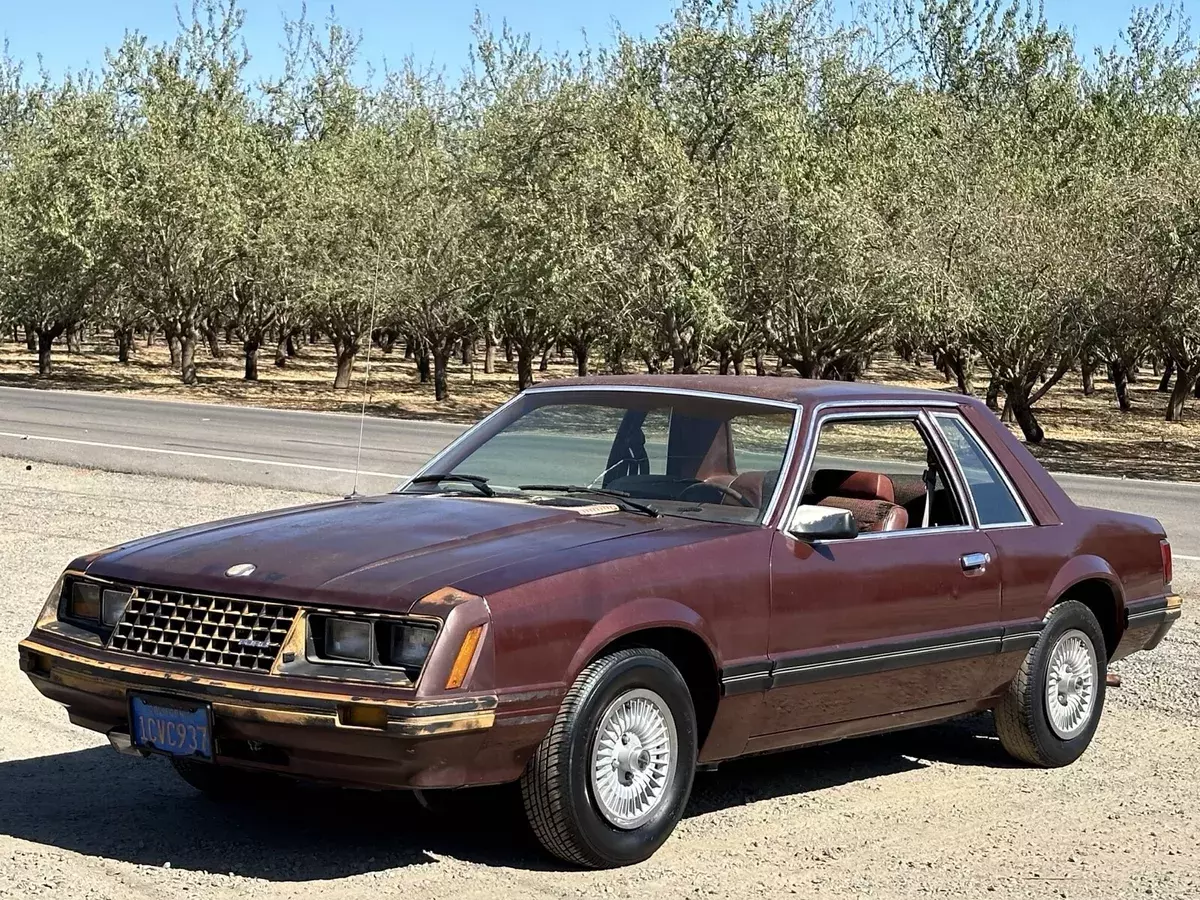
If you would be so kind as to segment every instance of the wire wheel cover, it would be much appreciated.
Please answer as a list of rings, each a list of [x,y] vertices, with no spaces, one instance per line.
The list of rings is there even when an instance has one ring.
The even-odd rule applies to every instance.
[[[1050,653],[1046,679],[1046,706],[1047,718],[1052,730],[1060,739],[1069,740],[1077,736],[1085,730],[1093,714],[1099,673],[1095,649],[1089,637],[1080,630],[1072,629],[1061,635]]]
[[[595,804],[605,820],[617,828],[632,830],[647,822],[667,793],[678,757],[678,738],[674,718],[666,702],[655,691],[636,689],[624,693],[611,703],[602,715],[593,741],[591,757],[591,788]]]

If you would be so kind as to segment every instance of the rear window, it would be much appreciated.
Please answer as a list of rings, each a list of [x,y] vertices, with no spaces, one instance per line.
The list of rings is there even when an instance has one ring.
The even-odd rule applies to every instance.
[[[1023,524],[1029,521],[1018,501],[979,441],[962,420],[952,416],[935,416],[937,422],[965,477],[981,526],[1015,524]]]

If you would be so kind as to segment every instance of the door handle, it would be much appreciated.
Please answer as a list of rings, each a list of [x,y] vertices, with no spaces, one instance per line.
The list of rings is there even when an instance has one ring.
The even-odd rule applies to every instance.
[[[960,559],[961,566],[964,573],[969,576],[975,576],[983,574],[986,570],[987,565],[991,563],[991,557],[989,553],[983,552],[974,552],[965,554]]]

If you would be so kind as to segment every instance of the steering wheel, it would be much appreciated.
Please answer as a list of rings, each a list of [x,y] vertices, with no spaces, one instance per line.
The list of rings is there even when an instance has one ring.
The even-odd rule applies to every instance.
[[[728,486],[716,482],[698,481],[685,487],[680,493],[680,499],[683,500],[687,493],[692,490],[701,487],[715,489],[723,494],[731,497],[737,501],[741,506],[753,509],[758,509],[755,505],[739,492]]]

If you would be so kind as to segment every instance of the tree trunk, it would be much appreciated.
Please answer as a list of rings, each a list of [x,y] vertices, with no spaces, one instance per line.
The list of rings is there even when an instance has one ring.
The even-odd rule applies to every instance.
[[[210,355],[214,359],[221,359],[225,356],[223,348],[220,345],[218,331],[216,327],[210,324],[203,329]]]
[[[182,383],[186,385],[194,385],[197,379],[197,371],[194,357],[198,335],[194,330],[190,331],[185,329],[179,336],[180,369]]]
[[[493,374],[495,371],[495,336],[490,328],[485,331],[485,341],[484,374]]]
[[[118,361],[122,364],[128,364],[130,359],[130,354],[134,347],[134,343],[135,337],[133,328],[126,326],[119,326],[114,331],[114,337],[116,341],[118,350]]]
[[[505,338],[503,342],[504,354],[507,363],[513,363],[514,353],[513,341],[509,338]]]
[[[244,380],[251,381],[258,381],[258,353],[260,345],[260,341],[256,340],[247,340],[243,342],[243,349],[245,356],[245,363]]]
[[[81,347],[81,343],[83,326],[82,323],[73,323],[67,327],[66,331],[68,351],[71,354],[78,354],[82,352]]]
[[[1167,421],[1181,421],[1186,400],[1193,389],[1200,371],[1200,366],[1193,364],[1189,368],[1177,363],[1176,368],[1176,381],[1170,396],[1165,417]]]
[[[358,350],[357,341],[340,338],[334,338],[337,365],[334,386],[334,390],[346,390],[350,387],[355,357]]]
[[[578,376],[587,376],[589,372],[590,344],[580,341],[572,344],[572,348],[575,358]]]
[[[723,347],[719,349],[719,358],[718,363],[720,375],[728,375],[731,361],[730,354],[727,348]]]
[[[737,350],[731,353],[731,360],[735,376],[741,376],[744,374],[744,351],[740,350]]]
[[[173,369],[179,369],[180,365],[180,352],[179,331],[172,325],[166,325],[163,329],[168,346],[170,357],[170,363]]]
[[[282,369],[286,366],[288,359],[287,345],[290,340],[290,335],[285,334],[281,334],[277,343],[275,352],[274,365]]]
[[[474,344],[472,339],[464,338],[461,344],[461,364],[468,367],[473,364]]]
[[[533,384],[533,359],[534,353],[533,348],[523,344],[515,348],[517,357],[518,391],[523,390]],[[512,342],[508,342],[508,346],[512,347]]]
[[[994,411],[999,411],[999,394],[1001,386],[999,379],[993,376],[990,381],[986,392],[985,401],[988,408]]]
[[[756,375],[761,377],[766,375],[766,367],[764,357],[762,351],[756,351],[754,355],[755,373]]]
[[[1015,398],[1012,404],[1013,414],[1024,436],[1027,443],[1038,444],[1044,440],[1044,431],[1038,422],[1030,405],[1021,398]]]
[[[448,395],[448,380],[447,373],[450,354],[450,348],[444,345],[435,348],[433,352],[435,398],[438,402],[445,400]]]
[[[549,360],[551,352],[551,347],[547,346],[544,350],[541,357],[539,365],[539,372],[544,372],[548,371]]]
[[[296,341],[297,333],[293,331],[288,333],[285,340],[285,348],[288,357],[298,357],[302,356],[302,352],[301,345]]]
[[[1082,379],[1084,379],[1084,396],[1089,397],[1096,393],[1096,368],[1098,361],[1085,357],[1080,366],[1082,373]]]
[[[1129,412],[1131,408],[1128,391],[1127,367],[1119,361],[1115,360],[1110,362],[1109,370],[1111,379],[1113,383],[1120,412]]]
[[[1163,373],[1157,389],[1158,393],[1168,393],[1175,370],[1175,364],[1173,359],[1167,359],[1164,365]]]
[[[416,342],[414,337],[410,334],[406,334],[404,337],[404,354],[403,358],[406,360],[411,360],[414,356],[414,350]]]
[[[51,357],[53,342],[56,336],[55,332],[61,329],[54,329],[49,331],[36,330],[36,342],[38,358],[38,373],[40,377],[50,376],[52,369]]]
[[[28,352],[37,352],[39,348],[38,337],[37,332],[34,326],[30,324],[25,324],[25,341]]]

